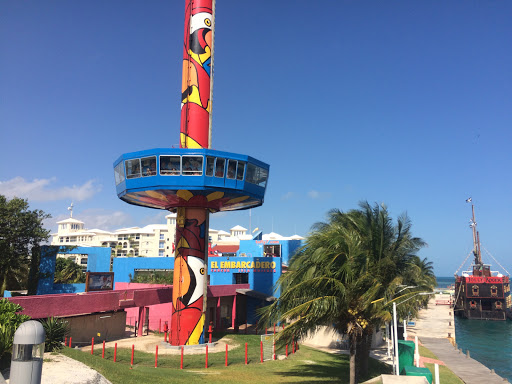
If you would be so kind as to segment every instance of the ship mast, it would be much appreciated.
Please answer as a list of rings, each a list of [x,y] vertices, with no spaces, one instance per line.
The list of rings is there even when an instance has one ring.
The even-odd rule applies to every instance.
[[[470,226],[471,226],[473,234],[473,241],[474,245],[473,252],[475,259],[474,258],[475,265],[481,265],[482,263],[480,247],[479,233],[476,229],[476,225],[477,225],[475,218],[474,206],[472,203],[472,218]]]

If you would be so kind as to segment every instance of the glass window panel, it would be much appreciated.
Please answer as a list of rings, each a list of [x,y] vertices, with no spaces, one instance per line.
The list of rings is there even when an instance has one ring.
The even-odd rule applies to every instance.
[[[117,185],[124,181],[125,179],[123,167],[123,161],[116,166],[114,170],[115,172],[115,179],[116,185]]]
[[[267,170],[249,163],[247,166],[246,182],[247,181],[251,183],[254,184],[265,188],[268,177],[268,172]]]
[[[127,179],[142,177],[141,176],[140,159],[134,159],[130,160],[126,160],[125,163],[126,175]]]
[[[186,175],[202,175],[203,160],[203,156],[183,156],[182,162],[183,166],[182,174]]]
[[[223,178],[224,177],[225,159],[223,158],[218,158],[216,159],[215,170],[215,177],[219,177]]]
[[[142,171],[142,175],[143,177],[156,175],[156,156],[152,156],[150,157],[142,158],[141,161]]]
[[[245,162],[238,161],[237,174],[237,180],[243,180],[244,176]]]
[[[215,158],[213,157],[207,157],[206,164],[205,175],[208,176],[213,177]]]
[[[229,159],[228,162],[227,178],[230,179],[235,179],[236,175],[236,160]]]
[[[160,156],[160,174],[163,175],[180,175],[181,165],[180,160],[180,156]]]

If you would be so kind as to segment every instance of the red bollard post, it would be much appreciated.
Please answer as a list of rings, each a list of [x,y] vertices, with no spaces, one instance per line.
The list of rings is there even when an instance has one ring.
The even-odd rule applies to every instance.
[[[103,342],[102,353],[102,357],[104,360],[105,352],[105,340]]]
[[[182,345],[181,350],[181,358],[180,369],[183,369],[183,358],[184,352],[184,348]]]
[[[64,343],[66,347],[67,345],[67,335],[65,338],[65,342]]]
[[[131,359],[131,365],[130,369],[134,368],[133,367],[134,355],[134,344],[132,344],[132,348]]]
[[[69,344],[69,348],[73,347],[72,346],[72,338],[70,335]]]
[[[157,368],[158,360],[158,345],[156,345],[155,360],[155,368]]]
[[[283,331],[285,328],[285,324],[283,322],[282,327]]]
[[[260,362],[263,363],[263,343],[264,342],[260,341]]]
[[[265,336],[267,333],[267,327],[265,327]]]
[[[93,355],[94,347],[94,337],[92,337],[91,344],[91,355]]]
[[[227,368],[228,364],[228,346],[226,343],[225,350],[225,365]]]
[[[117,343],[115,343],[114,356],[114,363],[116,362],[117,352]]]
[[[167,342],[167,331],[165,331],[164,334],[164,342]]]
[[[276,355],[275,340],[273,343],[273,360],[276,360]]]
[[[288,344],[286,344],[286,357],[288,357]]]
[[[205,362],[205,368],[208,368],[208,345],[206,345],[206,349]]]
[[[209,328],[208,327],[209,337],[209,342],[211,345],[212,341],[212,325],[213,325],[212,321],[210,321]]]
[[[247,349],[248,345],[246,341],[245,346],[245,365],[249,364],[248,363],[247,353]]]
[[[276,325],[274,322],[274,335],[276,332]]]

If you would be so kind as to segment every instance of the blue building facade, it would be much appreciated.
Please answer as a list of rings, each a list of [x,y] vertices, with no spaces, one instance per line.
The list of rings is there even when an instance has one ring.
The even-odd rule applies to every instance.
[[[87,255],[87,272],[106,272],[110,271],[110,265],[111,249],[106,247],[69,247],[41,246],[41,257],[39,271],[39,276],[37,292],[38,295],[68,293],[74,293],[85,292],[85,283],[73,284],[58,284],[54,283],[57,254],[74,255]]]

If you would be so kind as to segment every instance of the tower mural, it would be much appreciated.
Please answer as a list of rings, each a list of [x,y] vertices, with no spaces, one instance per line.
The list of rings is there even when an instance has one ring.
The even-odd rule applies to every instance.
[[[173,290],[173,309],[169,342],[173,345],[187,345],[198,344],[204,336],[205,315],[207,306],[207,261],[209,214],[221,211],[249,209],[262,205],[268,179],[269,165],[246,155],[225,152],[211,149],[211,102],[213,71],[214,0],[185,0],[185,24],[183,48],[183,64],[180,135],[180,148],[159,148],[123,154],[113,163],[117,196],[127,203],[156,209],[162,209],[177,212]]]

